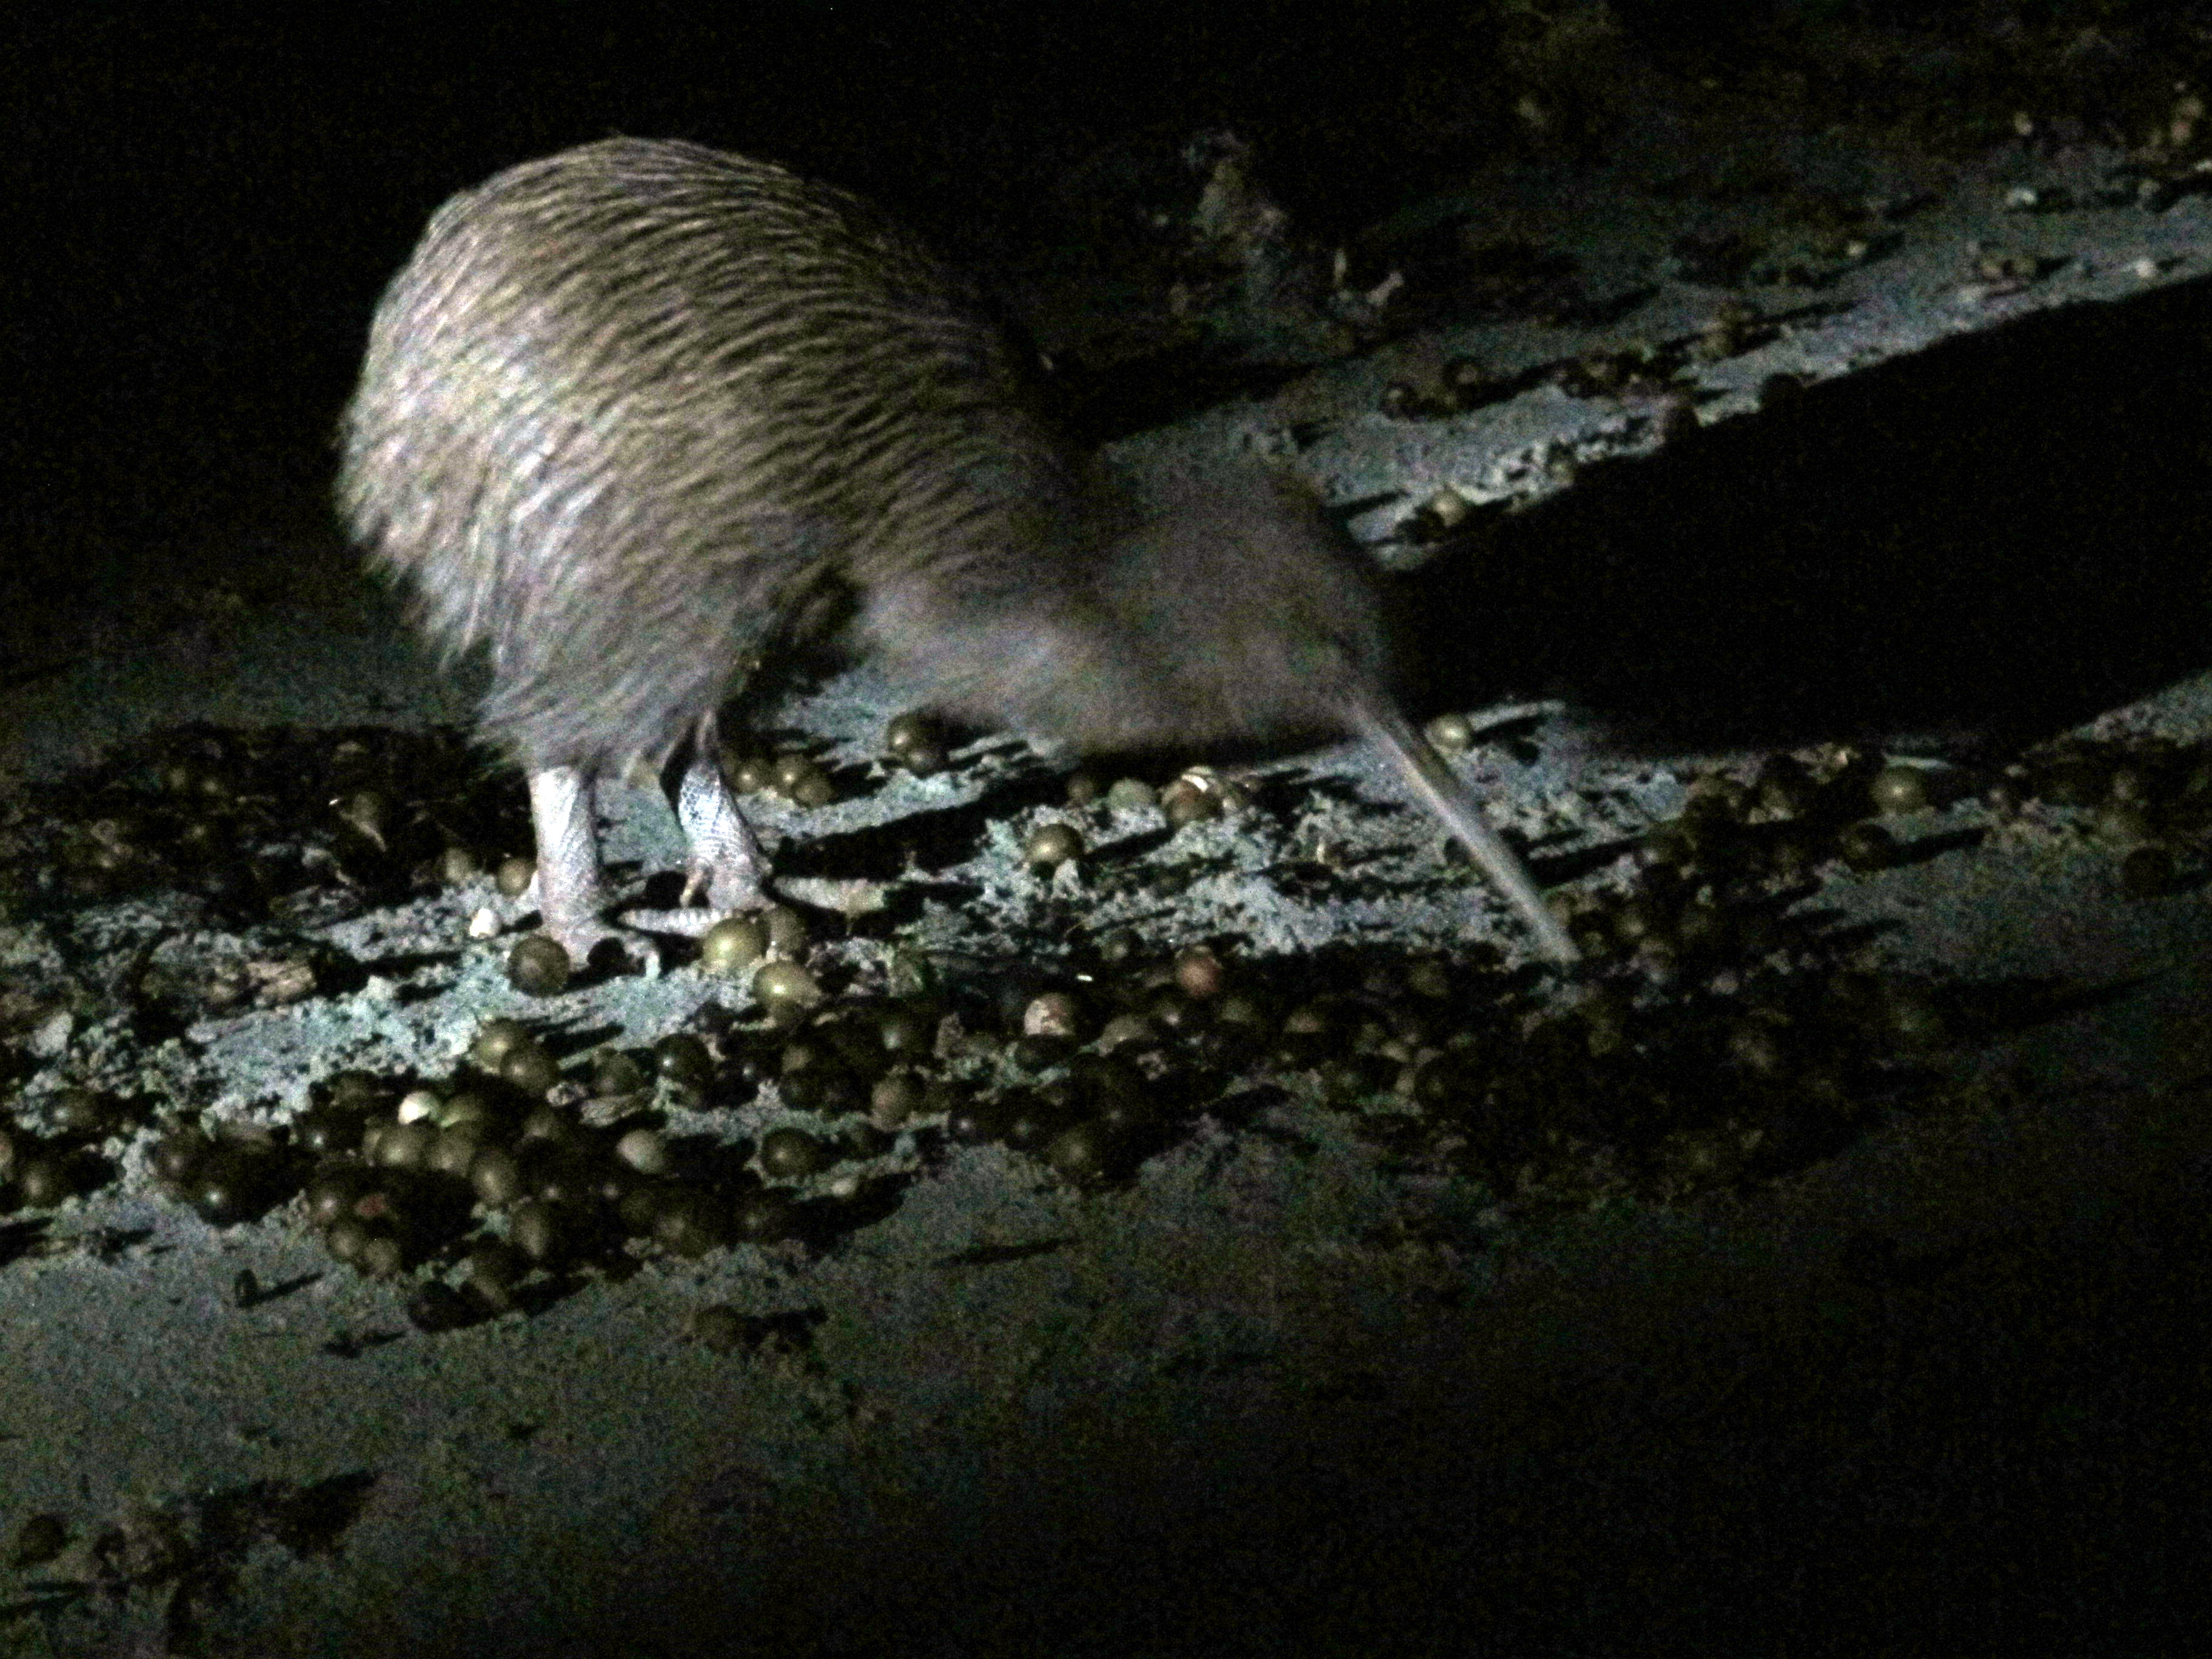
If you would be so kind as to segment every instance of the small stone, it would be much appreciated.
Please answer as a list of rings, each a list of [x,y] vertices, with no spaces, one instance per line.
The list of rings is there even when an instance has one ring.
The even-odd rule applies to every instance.
[[[404,1266],[404,1252],[398,1239],[386,1233],[372,1233],[366,1238],[352,1264],[365,1278],[383,1279],[397,1276]]]
[[[945,745],[942,731],[931,717],[919,711],[910,711],[894,717],[887,725],[885,735],[885,748],[894,757],[904,757],[918,748],[941,748]]]
[[[520,1164],[512,1152],[500,1147],[481,1147],[469,1167],[468,1178],[478,1198],[487,1206],[496,1209],[514,1202],[523,1194],[524,1182]]]
[[[426,1154],[424,1166],[432,1172],[459,1179],[468,1179],[480,1150],[477,1136],[469,1130],[459,1128],[441,1129]]]
[[[509,1214],[509,1242],[526,1257],[534,1262],[543,1262],[554,1256],[559,1246],[559,1231],[552,1209],[542,1201],[532,1198],[515,1204]]]
[[[716,1203],[708,1193],[692,1187],[663,1190],[653,1219],[652,1236],[656,1243],[673,1255],[688,1259],[699,1257],[720,1246],[724,1241]]]
[[[1173,963],[1176,981],[1187,995],[1200,1000],[1210,1000],[1221,991],[1225,972],[1218,956],[1206,945],[1193,945],[1179,952]]]
[[[116,1115],[110,1103],[96,1091],[77,1085],[58,1090],[49,1099],[48,1105],[57,1127],[66,1136],[97,1136],[105,1134],[115,1125]]]
[[[482,1093],[465,1089],[443,1103],[436,1111],[434,1120],[441,1129],[462,1129],[482,1136],[492,1123],[495,1115],[490,1103]]]
[[[72,1188],[66,1167],[59,1158],[42,1153],[22,1158],[15,1172],[15,1196],[26,1208],[52,1208],[64,1202],[70,1194]]]
[[[429,1150],[439,1132],[433,1121],[424,1118],[409,1123],[391,1125],[377,1139],[373,1162],[383,1167],[419,1169],[425,1165]]]
[[[798,1217],[789,1198],[775,1189],[756,1186],[741,1192],[732,1207],[731,1224],[733,1237],[752,1243],[769,1243],[789,1236]]]
[[[594,1094],[602,1098],[620,1097],[641,1092],[649,1085],[646,1072],[635,1057],[622,1049],[609,1047],[596,1050],[590,1059],[591,1087]]]
[[[515,1289],[528,1273],[529,1261],[513,1244],[502,1240],[483,1240],[472,1248],[469,1260],[467,1290],[490,1313],[504,1312],[514,1305]]]
[[[795,804],[809,809],[816,809],[833,804],[838,799],[834,781],[819,767],[811,765],[788,787],[787,793]]]
[[[1066,992],[1046,992],[1030,1000],[1023,1012],[1023,1030],[1025,1036],[1072,1038],[1077,1036],[1079,1024],[1079,1008],[1075,998]]]

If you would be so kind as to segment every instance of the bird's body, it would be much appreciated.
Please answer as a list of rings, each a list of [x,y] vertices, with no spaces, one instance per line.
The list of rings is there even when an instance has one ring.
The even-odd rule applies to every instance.
[[[973,288],[860,198],[766,164],[685,143],[611,139],[514,167],[443,205],[378,308],[361,385],[345,417],[340,501],[351,530],[410,586],[424,629],[450,652],[484,651],[492,671],[483,726],[530,775],[546,927],[579,957],[605,939],[591,791],[635,758],[693,749],[675,798],[707,902],[684,926],[762,901],[764,862],[715,769],[714,718],[794,615],[824,592],[844,596],[850,641],[941,712],[1096,750],[1354,731],[1417,745],[1383,692],[1388,637],[1374,577],[1310,499],[1252,469],[1139,521],[1095,484],[1034,404],[1025,360]],[[1475,845],[1492,875],[1565,944],[1509,850]]]

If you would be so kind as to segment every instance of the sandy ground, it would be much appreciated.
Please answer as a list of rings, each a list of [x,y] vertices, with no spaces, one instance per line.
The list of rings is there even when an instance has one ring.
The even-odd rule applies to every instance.
[[[2038,808],[2008,829],[1972,798],[1894,821],[1918,856],[1874,874],[1826,864],[1808,903],[1876,930],[1872,961],[1945,979],[2075,988],[2040,1017],[1948,1050],[1942,1109],[1871,1125],[1836,1153],[1745,1194],[1502,1219],[1480,1182],[1398,1162],[1299,1087],[1206,1103],[1126,1182],[1082,1191],[1006,1147],[902,1138],[860,1183],[866,1218],[817,1241],[634,1255],[526,1309],[435,1334],[410,1322],[409,1291],[335,1264],[293,1204],[216,1227],[161,1190],[146,1126],[106,1142],[118,1176],[92,1194],[0,1220],[0,1524],[58,1517],[67,1541],[0,1589],[0,1651],[13,1653],[1148,1653],[1974,1650],[1994,1632],[2040,1632],[2034,1651],[2151,1651],[2180,1627],[2175,1584],[2203,1559],[2206,913],[2202,885],[2134,900],[2075,815]],[[927,781],[885,769],[875,747],[896,695],[860,670],[805,690],[769,718],[833,763],[848,799],[815,812],[765,805],[761,825],[815,917],[818,973],[864,985],[902,948],[992,974],[1050,938],[1127,926],[1152,949],[1227,939],[1243,960],[1291,957],[1340,939],[1397,953],[1517,939],[1365,757],[1346,747],[1276,761],[1249,817],[1168,834],[1155,811],[1062,807],[1054,770],[1018,746],[986,741]],[[1479,507],[1506,563],[1590,544],[1632,572],[1638,535],[1721,534],[1681,518],[1770,511],[1662,446],[1668,411],[1650,400],[1570,394],[1547,372],[1591,351],[1696,339],[1730,295],[1679,268],[1683,239],[1761,222],[1774,204],[1656,199],[1608,176],[1566,193],[1529,178],[1516,223],[1583,272],[1582,321],[1453,321],[1116,447],[1117,463],[1152,477],[1241,450],[1289,451],[1429,609],[1422,714],[1495,693],[1493,655],[1543,693],[1542,650],[1465,605],[1463,544],[1428,560],[1398,521],[1448,485]],[[2189,350],[2212,226],[2200,197],[2150,210],[2112,192],[2117,155],[2080,149],[1930,172],[1866,155],[1797,157],[1807,180],[1897,201],[1873,248],[1750,298],[1770,325],[1683,373],[1705,389],[1696,447],[1779,428],[1837,462],[1966,383],[2034,367],[2073,359],[2084,330]],[[29,804],[110,744],[158,726],[409,726],[465,718],[466,687],[437,676],[315,515],[312,465],[266,473],[260,528],[181,524],[172,544],[116,555],[69,614],[15,618],[5,708]],[[468,939],[483,881],[291,931],[361,968],[339,989],[155,1032],[98,1003],[17,1036],[16,1115],[40,1125],[63,1085],[82,1083],[219,1120],[284,1125],[341,1069],[448,1077],[485,1017],[519,1015],[570,1051],[650,1041],[746,994],[690,967],[526,999],[502,975],[507,939]],[[1699,770],[1762,752],[1749,741],[1624,740],[1647,707],[1623,699],[1546,706],[1465,761],[1549,880],[1614,888]],[[85,982],[159,940],[188,966],[234,946],[182,899],[19,907],[0,932],[10,983]],[[2116,697],[2098,732],[2212,738],[2205,684],[2175,670]],[[1519,389],[1463,415],[1383,414],[1387,386],[1467,354]],[[1052,817],[1079,821],[1098,857],[1049,880],[1022,867],[1019,838]],[[674,831],[646,802],[611,827],[618,866],[671,868]],[[674,1120],[710,1138],[751,1136],[793,1115],[769,1091],[741,1109]],[[790,1336],[715,1352],[690,1321],[722,1304]],[[953,826],[954,852],[924,870],[885,855],[908,825]],[[1852,739],[1894,711],[1842,699],[1793,711]],[[1279,883],[1285,859],[1316,841],[1337,845],[1343,881]],[[1929,757],[1972,749],[1977,725],[1891,733]],[[2100,711],[2029,708],[2026,741]],[[1727,465],[1783,465],[1750,438]],[[896,928],[834,910],[884,902]],[[1966,574],[2000,583],[2003,549]]]

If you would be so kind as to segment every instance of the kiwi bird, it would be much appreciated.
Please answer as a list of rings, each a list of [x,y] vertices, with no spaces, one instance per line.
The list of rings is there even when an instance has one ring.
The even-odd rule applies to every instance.
[[[447,653],[484,653],[491,674],[481,726],[527,775],[543,926],[580,963],[611,939],[656,964],[648,943],[610,922],[594,827],[594,790],[642,757],[661,768],[690,853],[683,909],[630,915],[645,929],[697,933],[719,916],[766,902],[767,861],[720,773],[717,717],[799,617],[836,598],[847,640],[943,714],[1095,751],[1357,733],[1378,744],[1411,789],[1460,837],[1553,959],[1576,955],[1523,866],[1389,696],[1388,630],[1376,574],[1308,494],[1254,467],[1183,490],[1140,517],[1073,453],[1036,404],[1029,362],[975,286],[865,199],[773,165],[684,143],[617,138],[516,166],[444,204],[376,308],[362,376],[342,422],[339,505],[350,531],[410,591],[417,623]]]

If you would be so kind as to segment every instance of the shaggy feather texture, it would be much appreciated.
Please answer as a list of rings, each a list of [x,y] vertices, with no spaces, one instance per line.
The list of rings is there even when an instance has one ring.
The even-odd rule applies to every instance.
[[[495,676],[483,723],[526,765],[608,772],[635,755],[660,756],[732,693],[786,617],[820,581],[840,580],[860,595],[860,642],[946,712],[1095,749],[1343,729],[1336,666],[1380,672],[1382,631],[1370,581],[1315,507],[1257,471],[1177,501],[1157,521],[1122,534],[1029,398],[1023,361],[970,288],[865,201],[772,166],[685,144],[612,139],[516,167],[445,205],[378,308],[362,384],[345,419],[341,498],[351,529],[412,585],[422,626],[450,651],[488,649]]]
[[[925,701],[956,715],[1090,748],[1200,744],[1359,729],[1384,745],[1429,797],[1453,782],[1429,776],[1382,690],[1386,632],[1374,578],[1309,495],[1255,468],[1188,490],[1139,524],[1070,456],[1028,398],[1024,360],[970,287],[865,201],[769,165],[688,144],[617,139],[514,167],[444,205],[378,308],[362,384],[344,420],[341,500],[353,532],[413,586],[422,625],[450,651],[487,650],[494,675],[483,722],[538,781],[560,770],[559,810],[539,812],[539,838],[570,850],[543,897],[550,923],[579,951],[599,939],[596,854],[571,820],[589,816],[590,781],[702,732],[782,629],[829,586],[850,592],[853,635]],[[1463,799],[1455,821],[1556,954],[1572,954],[1519,865]],[[720,878],[732,893],[758,889],[750,843]]]

